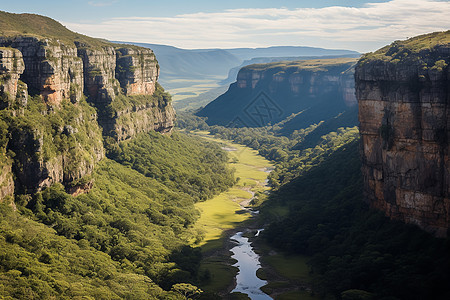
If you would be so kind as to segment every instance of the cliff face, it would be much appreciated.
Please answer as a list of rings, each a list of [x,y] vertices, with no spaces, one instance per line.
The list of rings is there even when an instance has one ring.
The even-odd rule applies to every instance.
[[[302,117],[309,118],[308,123],[319,121],[329,118],[351,106],[357,105],[354,93],[353,66],[357,59],[350,58],[340,59],[330,59],[259,64],[247,66],[239,71],[236,82],[232,84],[227,92],[206,106],[198,115],[208,117],[207,123],[212,124],[228,125],[236,121],[236,126],[263,126],[269,123],[273,124],[282,120],[293,113],[304,112]]]
[[[19,79],[24,70],[24,65],[21,53],[16,49],[0,47],[0,78],[1,86],[0,84],[1,105],[2,108],[8,107],[10,103],[16,100],[19,88]],[[27,100],[27,95],[22,93],[18,98]],[[22,87],[22,91],[26,91],[26,86]]]
[[[372,54],[368,54],[360,60],[356,68],[356,91],[359,104],[359,115],[362,144],[362,153],[363,171],[366,197],[372,207],[382,210],[390,217],[418,225],[438,236],[446,236],[450,223],[450,186],[449,137],[450,114],[449,109],[450,87],[450,31],[417,37],[403,42],[397,42]]]
[[[154,54],[150,49],[143,49],[119,48],[117,51],[117,64],[116,71],[117,77],[123,90],[126,95],[152,95],[155,91],[155,85],[159,75],[159,67]]]
[[[119,141],[131,138],[139,133],[153,130],[163,133],[170,133],[174,125],[175,114],[169,97],[157,83],[159,68],[154,54],[150,49],[114,44],[75,34],[54,21],[51,37],[37,31],[26,37],[14,32],[0,38],[0,155],[5,158],[0,166],[2,171],[0,178],[0,199],[12,193],[33,193],[56,182],[62,182],[70,193],[78,194],[92,185],[89,178],[97,162],[104,157],[103,135],[112,137]],[[29,24],[28,28],[40,28]],[[26,17],[22,22],[29,22]],[[13,15],[19,19],[21,15]],[[95,106],[96,110],[88,104]]]
[[[83,90],[82,64],[81,59],[77,57],[77,51],[75,47],[69,47],[61,43],[55,39],[40,39],[33,37],[28,37],[19,36],[15,37],[0,37],[0,46],[14,48],[20,51],[25,67],[20,80],[27,83],[29,89],[35,93],[39,93],[46,102],[52,105],[59,105],[62,99],[70,99],[75,103],[81,98]]]
[[[174,117],[174,112],[170,102],[158,103],[155,110],[154,99],[150,97],[155,92],[159,69],[155,56],[151,50],[132,46],[125,47],[109,44],[93,47],[85,43],[79,42],[69,45],[63,43],[57,39],[16,36],[18,37],[0,37],[0,46],[8,48],[2,48],[2,64],[10,82],[3,85],[6,92],[13,98],[16,94],[18,78],[25,83],[33,94],[39,94],[46,104],[59,106],[63,99],[69,99],[76,104],[85,94],[90,102],[98,108],[100,125],[108,129],[104,133],[122,140],[133,136],[139,132],[153,130],[164,132],[170,132],[173,127]],[[143,120],[142,124],[125,124],[124,114],[148,109],[146,116],[147,121]],[[149,96],[147,100],[141,97],[139,105],[135,106],[135,101],[128,101],[123,97],[115,103],[116,96]],[[14,61],[20,61],[22,65],[14,65]],[[119,124],[115,124],[119,116],[122,116]],[[130,132],[122,132],[128,129],[135,128]],[[147,120],[154,114],[150,122]],[[15,69],[7,69],[8,66]]]

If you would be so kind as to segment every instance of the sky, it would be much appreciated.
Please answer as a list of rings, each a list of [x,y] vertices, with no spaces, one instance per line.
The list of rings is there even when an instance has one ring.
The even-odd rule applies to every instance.
[[[16,13],[34,13],[44,15],[57,20],[71,30],[87,35],[116,41],[137,42],[170,45],[187,49],[261,47],[286,45],[293,46],[309,46],[336,49],[347,49],[362,52],[373,51],[396,40],[436,31],[450,30],[450,1],[436,0],[373,0],[367,1],[345,0],[318,0],[314,1],[294,0],[229,0],[225,1],[209,0],[190,1],[176,0],[42,0],[21,0],[19,1],[6,1],[0,6],[0,10]]]

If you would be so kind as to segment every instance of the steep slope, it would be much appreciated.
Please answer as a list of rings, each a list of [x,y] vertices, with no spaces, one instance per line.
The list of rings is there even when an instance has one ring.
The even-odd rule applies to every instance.
[[[439,236],[447,236],[450,223],[450,178],[449,149],[448,145],[450,130],[449,95],[450,31],[434,33],[396,42],[377,51],[363,56],[357,66],[355,75],[357,96],[359,104],[359,118],[361,125],[363,171],[366,197],[371,206],[380,209],[392,218],[415,224]]]
[[[159,67],[152,50],[135,46],[114,44],[73,33],[49,18],[26,14],[12,14],[0,12],[1,33],[0,42],[0,299],[185,299],[183,292],[202,293],[192,284],[198,279],[200,251],[189,246],[190,242],[202,240],[201,233],[192,227],[199,214],[194,204],[224,190],[235,182],[233,171],[227,167],[227,155],[219,146],[194,137],[172,133],[175,114],[169,96],[158,83]]]
[[[207,117],[207,124],[212,125],[244,126],[257,127],[277,123],[294,113],[303,112],[298,116],[297,129],[305,128],[310,125],[335,116],[339,113],[356,104],[353,92],[353,69],[356,59],[352,58],[341,58],[339,59],[327,59],[250,65],[241,69],[236,82],[231,85],[227,92],[219,97],[197,113],[198,116]]]
[[[157,83],[159,67],[154,54],[151,50],[134,46],[119,45],[84,36],[70,31],[54,20],[37,15],[0,12],[0,21],[2,32],[0,39],[0,105],[2,120],[2,175],[0,179],[3,187],[1,191],[2,198],[15,190],[20,193],[33,193],[56,182],[62,182],[71,193],[78,193],[89,187],[90,183],[78,183],[84,177],[92,173],[95,164],[104,157],[102,133],[118,141],[129,139],[142,132],[157,131],[164,133],[172,131],[175,115],[169,97]],[[16,179],[14,189],[11,180],[13,172]],[[96,110],[86,103],[85,98]]]

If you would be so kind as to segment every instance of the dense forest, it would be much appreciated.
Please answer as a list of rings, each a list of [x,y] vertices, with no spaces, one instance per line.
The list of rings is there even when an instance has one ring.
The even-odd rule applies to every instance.
[[[232,172],[226,168],[226,155],[217,145],[196,138],[176,133],[171,136],[150,133],[141,135],[134,140],[111,146],[108,154],[112,159],[101,160],[90,179],[94,182],[91,192],[74,197],[66,193],[62,185],[56,184],[34,195],[19,195],[14,201],[20,214],[15,213],[10,204],[1,203],[0,248],[0,294],[7,299],[45,299],[56,297],[67,299],[90,297],[97,299],[145,299],[150,295],[164,299],[176,298],[185,292],[196,293],[195,287],[188,284],[196,280],[200,252],[186,245],[200,238],[191,226],[198,216],[193,204],[225,189],[234,182]],[[163,290],[176,289],[169,293]]]
[[[189,130],[199,129],[208,130],[219,137],[243,144],[258,150],[261,155],[275,162],[276,167],[269,177],[272,189],[269,199],[260,206],[262,224],[270,224],[261,235],[271,246],[287,254],[302,254],[307,256],[315,295],[321,298],[348,299],[449,299],[450,291],[447,283],[450,279],[450,245],[447,239],[438,239],[414,226],[390,220],[380,212],[371,210],[363,200],[359,133],[357,127],[340,127],[354,118],[355,111],[344,113],[331,120],[319,123],[293,132],[289,135],[283,134],[283,125],[289,123],[289,119],[275,125],[257,128],[230,128],[218,126],[207,127],[203,119],[190,115],[182,115],[179,124]],[[279,214],[279,207],[283,207],[287,214]]]

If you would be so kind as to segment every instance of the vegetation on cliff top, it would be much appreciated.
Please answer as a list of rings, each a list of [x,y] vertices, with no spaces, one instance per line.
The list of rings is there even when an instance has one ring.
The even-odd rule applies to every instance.
[[[76,41],[95,46],[103,46],[109,44],[108,42],[76,33],[68,29],[60,23],[48,17],[35,14],[30,14],[26,13],[20,14],[11,13],[0,11],[0,36],[33,36],[39,38],[54,38],[66,43],[69,45],[74,43]]]
[[[295,68],[299,70],[320,71],[325,71],[329,68],[340,66],[343,64],[348,64],[349,67],[353,64],[357,62],[358,58],[334,58],[332,59],[318,59],[298,61],[286,61],[269,63],[259,64],[254,64],[246,66],[240,69],[243,71],[251,70],[252,71],[263,71],[267,70],[274,69],[286,70],[291,68]]]
[[[363,64],[368,62],[377,60],[398,62],[403,61],[419,61],[422,59],[433,59],[436,57],[426,57],[426,55],[420,53],[427,53],[437,47],[448,45],[450,44],[450,30],[442,32],[436,32],[422,35],[400,41],[395,41],[391,44],[384,47],[374,52],[364,54],[358,64]],[[448,61],[448,54],[447,57],[447,63]]]
[[[19,14],[11,13],[0,11],[0,36],[10,37],[21,36],[30,36],[30,37],[55,39],[67,45],[74,45],[74,42],[78,42],[81,46],[97,48],[107,46],[116,48],[121,47],[139,49],[143,48],[138,46],[112,43],[102,39],[94,38],[71,31],[57,21],[45,16],[34,14],[25,13]]]

